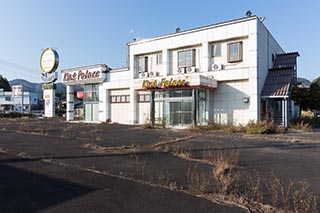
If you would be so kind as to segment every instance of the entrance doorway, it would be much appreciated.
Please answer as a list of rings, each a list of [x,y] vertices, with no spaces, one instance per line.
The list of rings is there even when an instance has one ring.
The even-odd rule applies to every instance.
[[[91,122],[99,121],[99,85],[97,84],[89,84],[84,86],[84,120],[90,122]]]
[[[97,103],[88,103],[84,104],[84,115],[85,121],[91,122],[94,121],[99,121],[99,113],[98,115],[99,109],[99,104]]]
[[[173,126],[181,125],[183,126],[192,124],[192,101],[183,101],[181,102],[168,102],[164,104],[167,106],[165,106],[167,114],[168,114],[168,125]]]
[[[187,126],[199,124],[201,125],[205,122],[206,108],[206,91],[198,89],[184,89],[180,90],[173,90],[155,91],[154,104],[155,119],[155,123],[162,124],[164,123],[168,126]]]

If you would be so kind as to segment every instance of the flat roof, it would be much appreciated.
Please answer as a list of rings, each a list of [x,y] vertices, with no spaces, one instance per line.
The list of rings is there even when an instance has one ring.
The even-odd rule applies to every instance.
[[[105,67],[107,71],[108,70],[112,69],[110,68],[105,64],[97,64],[95,65],[83,66],[72,68],[61,70],[61,73],[75,71],[89,69],[96,68]]]
[[[195,28],[187,30],[176,32],[171,33],[154,37],[148,38],[130,42],[127,43],[127,45],[134,45],[142,43],[149,42],[166,38],[177,36],[193,32],[195,32],[210,29],[228,25],[237,23],[249,21],[254,20],[258,18],[255,14],[254,16],[247,17],[231,20],[218,23],[200,27]]]

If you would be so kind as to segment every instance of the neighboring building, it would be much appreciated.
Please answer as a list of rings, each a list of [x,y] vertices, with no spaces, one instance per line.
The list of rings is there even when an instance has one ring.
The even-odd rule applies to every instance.
[[[32,107],[37,106],[38,104],[39,97],[37,93],[28,92],[26,91],[22,92],[21,88],[23,87],[20,85],[13,85],[12,88],[12,92],[4,92],[3,89],[0,89],[0,109],[1,111],[10,112],[31,112]]]
[[[74,87],[80,85],[84,86],[84,121],[110,121],[128,124],[142,124],[147,122],[164,123],[168,126],[204,125],[213,118],[216,123],[231,124],[245,124],[250,120],[274,119],[276,123],[288,125],[293,113],[293,103],[290,98],[291,86],[296,78],[296,58],[299,53],[288,53],[287,55],[258,17],[254,16],[174,33],[153,38],[134,41],[127,44],[127,68],[111,69],[105,65],[98,65],[62,70],[62,81],[67,87],[67,120],[73,120],[74,106]],[[268,115],[269,111],[277,111]]]

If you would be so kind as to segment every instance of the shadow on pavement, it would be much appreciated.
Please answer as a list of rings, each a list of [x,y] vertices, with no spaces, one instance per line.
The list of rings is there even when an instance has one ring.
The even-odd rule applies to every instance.
[[[94,188],[89,187],[74,183],[61,180],[47,176],[34,173],[7,165],[0,163],[0,200],[1,212],[33,212],[48,208],[49,207],[78,197],[95,190]]]

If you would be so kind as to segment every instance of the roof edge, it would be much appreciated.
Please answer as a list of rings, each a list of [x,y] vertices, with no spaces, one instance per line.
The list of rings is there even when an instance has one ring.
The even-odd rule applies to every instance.
[[[186,34],[191,32],[195,32],[209,29],[219,27],[226,25],[248,21],[255,20],[256,20],[259,18],[255,15],[253,16],[241,18],[236,19],[222,22],[218,23],[190,29],[178,32],[175,32],[158,36],[153,37],[139,40],[135,41],[128,42],[127,45],[134,45],[149,42],[162,39],[167,38],[173,37]]]

